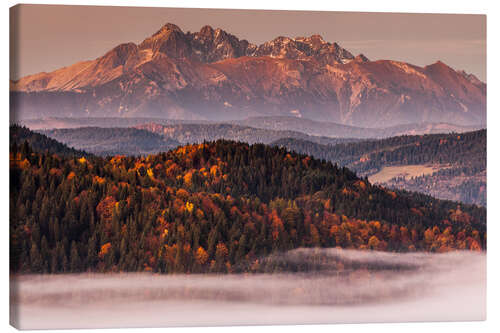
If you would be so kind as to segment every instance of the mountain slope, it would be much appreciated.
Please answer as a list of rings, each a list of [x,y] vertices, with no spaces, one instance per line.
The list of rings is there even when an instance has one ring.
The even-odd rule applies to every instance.
[[[357,178],[351,171],[307,156],[260,144],[252,145],[227,141],[218,141],[199,145],[183,146],[169,152],[140,158],[128,157],[76,159],[36,154],[21,155],[28,162],[13,168],[11,194],[11,248],[12,270],[16,272],[151,271],[166,273],[181,272],[232,272],[243,266],[243,271],[268,270],[272,267],[260,267],[259,260],[262,256],[299,247],[335,247],[367,249],[386,251],[447,251],[455,249],[484,250],[486,243],[486,209],[439,200],[423,195],[387,190]]]
[[[87,152],[68,147],[68,146],[45,135],[34,132],[28,128],[14,124],[10,126],[9,131],[10,150],[21,150],[23,145],[27,145],[36,152],[42,153],[55,154],[62,156],[67,156],[80,157],[89,155]]]
[[[472,75],[456,71],[441,62],[424,67],[388,60],[370,61],[364,56],[355,57],[337,44],[325,42],[319,35],[295,38],[279,37],[258,47],[218,29],[204,28],[198,33],[183,33],[176,25],[168,24],[138,45],[131,43],[120,45],[94,61],[86,61],[48,73],[41,73],[25,77],[11,84],[11,117],[24,119],[54,116],[91,117],[156,117],[178,119],[203,119],[218,120],[241,119],[251,116],[296,116],[358,126],[387,126],[418,122],[445,122],[451,119],[458,124],[484,124],[486,120],[486,85]]]
[[[417,136],[402,136],[379,140],[368,140],[355,143],[348,143],[331,146],[293,139],[283,139],[272,143],[302,153],[309,154],[316,157],[334,162],[351,169],[363,176],[368,176],[374,180],[380,179],[382,185],[409,190],[417,191],[445,199],[455,200],[482,205],[486,205],[486,130],[464,133],[440,134]],[[416,173],[412,178],[410,168],[416,169]],[[381,177],[384,172],[390,177]],[[415,166],[426,166],[427,170]]]
[[[58,129],[43,131],[41,133],[65,144],[85,151],[99,155],[145,155],[167,151],[180,145],[178,141],[169,138],[165,138],[161,136],[151,132],[133,128],[111,128],[89,127],[83,127],[74,129]]]

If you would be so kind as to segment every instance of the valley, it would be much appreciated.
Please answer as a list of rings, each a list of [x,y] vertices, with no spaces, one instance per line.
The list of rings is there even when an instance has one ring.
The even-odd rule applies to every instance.
[[[389,254],[380,252],[330,249],[323,251],[337,260],[329,266],[329,270],[300,273],[205,275],[188,274],[160,275],[146,273],[38,275],[15,277],[10,281],[20,287],[12,292],[13,305],[10,320],[23,329],[41,329],[142,327],[145,317],[151,326],[185,326],[187,321],[192,326],[220,325],[323,324],[341,323],[426,321],[447,320],[477,320],[486,318],[486,304],[483,299],[486,292],[486,257],[483,253],[465,252],[440,254],[404,253]],[[387,265],[384,270],[354,269],[340,273],[338,263],[348,263],[354,260]],[[302,253],[315,255],[320,250],[300,249],[284,254],[289,257]],[[401,271],[393,267],[403,264],[417,265],[419,269]]]

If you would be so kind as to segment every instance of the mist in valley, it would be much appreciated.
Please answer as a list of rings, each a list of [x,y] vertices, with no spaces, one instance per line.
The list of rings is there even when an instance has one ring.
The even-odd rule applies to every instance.
[[[135,273],[44,275],[23,275],[11,277],[11,324],[24,329],[189,326],[224,325],[339,323],[484,320],[486,316],[486,257],[484,253],[466,252],[451,252],[442,254],[416,253],[401,254],[369,251],[330,249],[298,249],[285,253],[272,255],[261,259],[261,264],[276,267],[280,273],[163,275],[143,273]]]

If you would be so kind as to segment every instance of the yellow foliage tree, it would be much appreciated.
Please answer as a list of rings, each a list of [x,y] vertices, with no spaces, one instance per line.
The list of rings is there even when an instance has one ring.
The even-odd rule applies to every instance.
[[[150,177],[148,178],[154,179],[154,174],[152,169],[150,168],[147,169],[147,175]]]
[[[218,175],[219,171],[219,169],[217,165],[213,165],[210,169],[210,174],[215,177]]]
[[[371,249],[377,249],[379,245],[380,241],[379,240],[376,236],[371,236],[368,242],[368,247]]]
[[[433,231],[429,228],[424,232],[424,240],[427,245],[431,245],[434,240],[434,236],[435,236]]]
[[[195,258],[196,262],[200,265],[204,265],[208,260],[208,254],[203,247],[200,246],[196,251]]]
[[[101,247],[99,254],[98,254],[100,258],[102,258],[108,253],[111,246],[111,243],[109,242],[104,244]]]
[[[194,206],[194,204],[189,202],[186,202],[186,206],[185,204],[186,210],[190,213],[192,213]]]
[[[192,183],[192,176],[193,176],[191,171],[190,171],[186,173],[183,178],[185,185],[190,186]]]

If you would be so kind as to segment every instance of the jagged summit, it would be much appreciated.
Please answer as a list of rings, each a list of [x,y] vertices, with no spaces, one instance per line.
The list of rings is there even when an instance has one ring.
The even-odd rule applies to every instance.
[[[466,71],[462,70],[458,70],[457,72],[467,79],[469,81],[472,83],[477,85],[484,84],[484,83],[473,74],[471,73],[467,73]]]
[[[162,28],[162,29],[176,31],[182,32],[182,31],[176,24],[170,23],[166,23]]]
[[[368,62],[369,60],[365,55],[361,53],[362,54],[357,55],[353,60],[355,61],[362,62]]]
[[[214,31],[214,30],[210,25],[207,25],[203,26],[200,30],[200,34],[206,35],[208,34],[212,35]]]
[[[325,42],[322,36],[318,34],[314,34],[309,37],[310,39],[321,43],[325,43]]]
[[[297,37],[293,38],[281,36],[276,38],[257,47],[255,55],[262,56],[269,56],[275,58],[284,58],[300,60],[306,60],[313,59],[323,65],[329,64],[329,65],[345,63],[355,58],[352,54],[335,43],[332,44],[325,41],[320,35],[316,34],[309,37]]]
[[[309,37],[297,37],[293,38],[281,36],[257,46],[246,40],[242,40],[220,28],[214,28],[209,25],[203,26],[199,32],[190,32],[184,33],[176,24],[168,23],[150,37],[145,39],[138,47],[143,50],[150,49],[154,52],[160,52],[172,58],[187,58],[201,62],[210,63],[232,58],[238,58],[243,56],[258,57],[266,56],[274,58],[286,58],[300,60],[314,59],[321,64],[336,64],[345,63],[355,58],[352,54],[335,43],[326,42],[321,35],[315,34]]]

